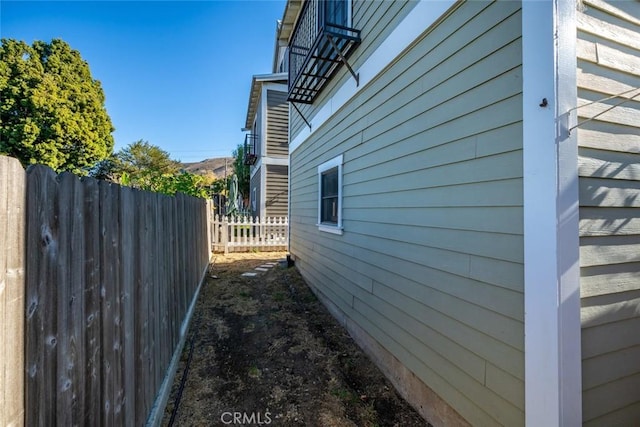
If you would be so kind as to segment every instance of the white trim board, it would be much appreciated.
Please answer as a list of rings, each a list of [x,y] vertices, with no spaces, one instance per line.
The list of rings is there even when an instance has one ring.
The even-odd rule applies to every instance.
[[[273,157],[265,156],[262,160],[262,164],[267,165],[273,165],[288,166],[289,162],[288,157]]]
[[[259,185],[260,193],[259,197],[260,203],[259,211],[260,213],[260,217],[263,218],[266,216],[266,199],[267,193],[266,189],[267,181],[267,172],[266,165],[263,165],[260,175],[260,187]]]
[[[354,79],[348,79],[336,92],[318,111],[310,120],[311,129],[305,126],[290,144],[289,149],[290,155],[325,122],[352,98],[357,94],[359,90],[370,82],[389,64],[418,38],[428,28],[442,17],[453,6],[459,1],[455,0],[428,1],[422,0],[416,5],[375,51],[371,54],[360,68],[355,71],[359,73],[359,86]],[[290,116],[297,113],[290,108]]]
[[[579,273],[577,147],[576,132],[572,135],[567,132],[569,121],[564,113],[576,106],[575,41],[576,37],[575,0],[555,0],[551,1],[522,1],[523,79],[524,268],[525,332],[525,421],[527,426],[581,426],[581,371]]]
[[[250,170],[250,179],[252,179],[259,170],[262,164],[260,159],[255,165],[252,166]]]

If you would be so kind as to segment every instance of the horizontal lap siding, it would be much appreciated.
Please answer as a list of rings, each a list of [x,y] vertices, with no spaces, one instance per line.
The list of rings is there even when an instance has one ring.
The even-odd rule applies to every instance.
[[[393,29],[410,11],[416,5],[416,1],[386,1],[352,0],[353,20],[353,28],[361,30],[362,42],[349,59],[349,63],[356,71]],[[313,117],[317,112],[318,108],[324,104],[335,93],[337,89],[349,79],[353,78],[346,68],[342,67],[312,105],[296,104],[306,118]],[[292,107],[291,112],[291,141],[306,125],[304,121]]]
[[[281,217],[288,216],[288,167],[279,165],[266,165],[266,201],[265,199],[266,211],[265,216],[270,217]]]
[[[291,251],[303,276],[349,318],[355,321],[473,425],[523,425],[524,416],[522,180],[521,17],[518,3],[466,2],[404,54],[291,154]],[[343,153],[343,236],[322,233],[317,229],[318,165]],[[392,2],[354,2],[354,12],[375,13]],[[363,35],[363,44],[379,30],[374,27]]]
[[[607,3],[586,1],[584,10],[578,13],[577,72],[578,90],[579,122],[598,117],[581,125],[578,130],[579,155],[581,292],[582,302],[583,417],[585,425],[636,425],[640,417],[640,286],[640,96],[606,112],[604,111],[620,102],[622,98],[600,101],[604,98],[637,88],[626,97],[640,94],[640,40],[640,2],[615,2]]]
[[[267,90],[267,107],[266,156],[287,157],[288,153],[288,112],[287,93],[273,90]]]

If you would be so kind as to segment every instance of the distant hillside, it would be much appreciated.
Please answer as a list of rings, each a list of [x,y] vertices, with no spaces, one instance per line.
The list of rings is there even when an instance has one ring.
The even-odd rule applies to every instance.
[[[233,163],[235,159],[232,157],[223,157],[221,158],[216,158],[206,159],[199,162],[191,163],[182,163],[185,170],[194,174],[207,175],[213,172],[216,178],[217,179],[225,177],[225,160],[226,162],[227,175],[231,175],[233,172]]]

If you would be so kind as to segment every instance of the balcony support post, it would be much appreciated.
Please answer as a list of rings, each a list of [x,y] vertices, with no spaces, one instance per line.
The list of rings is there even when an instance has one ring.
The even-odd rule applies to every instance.
[[[291,104],[303,120],[309,128],[310,132],[312,130],[312,126],[311,125],[293,101],[290,101]]]
[[[335,51],[342,62],[347,68],[348,70],[356,81],[356,86],[359,86],[359,73],[355,73],[346,59],[342,54],[340,50],[333,39],[334,38],[330,35],[326,35],[332,47]]]

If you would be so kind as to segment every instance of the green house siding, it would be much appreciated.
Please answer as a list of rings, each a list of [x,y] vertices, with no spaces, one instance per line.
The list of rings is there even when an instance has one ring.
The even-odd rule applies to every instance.
[[[348,321],[355,322],[473,425],[523,425],[524,417],[523,259],[521,14],[519,3],[470,2],[461,4],[450,16],[428,31],[373,81],[362,89],[291,154],[291,251],[301,272],[315,290],[331,301]],[[354,2],[354,25],[363,29],[363,41],[352,57],[357,65],[413,6],[402,2]],[[318,165],[343,154],[343,235],[330,234],[318,230]],[[333,82],[309,112],[321,106],[334,89]]]
[[[581,268],[583,388],[583,422],[589,426],[605,425],[628,426],[636,425],[640,419],[640,98],[635,98],[578,127],[580,206],[580,262]],[[585,1],[582,11],[578,13],[577,75],[578,87],[578,106],[578,122],[586,121],[623,100],[619,98],[584,105],[640,86],[640,2],[595,2]],[[632,96],[640,92],[636,91],[623,96]]]
[[[389,34],[416,5],[416,1],[387,1],[353,0],[352,5],[353,27],[361,30],[362,42],[350,58],[349,62],[355,70],[362,65]],[[297,105],[306,117],[312,117],[317,113],[317,109],[326,102],[344,82],[353,78],[344,66],[314,103],[313,105]],[[297,112],[292,109],[291,116],[291,131],[292,139],[306,126],[303,120]]]

